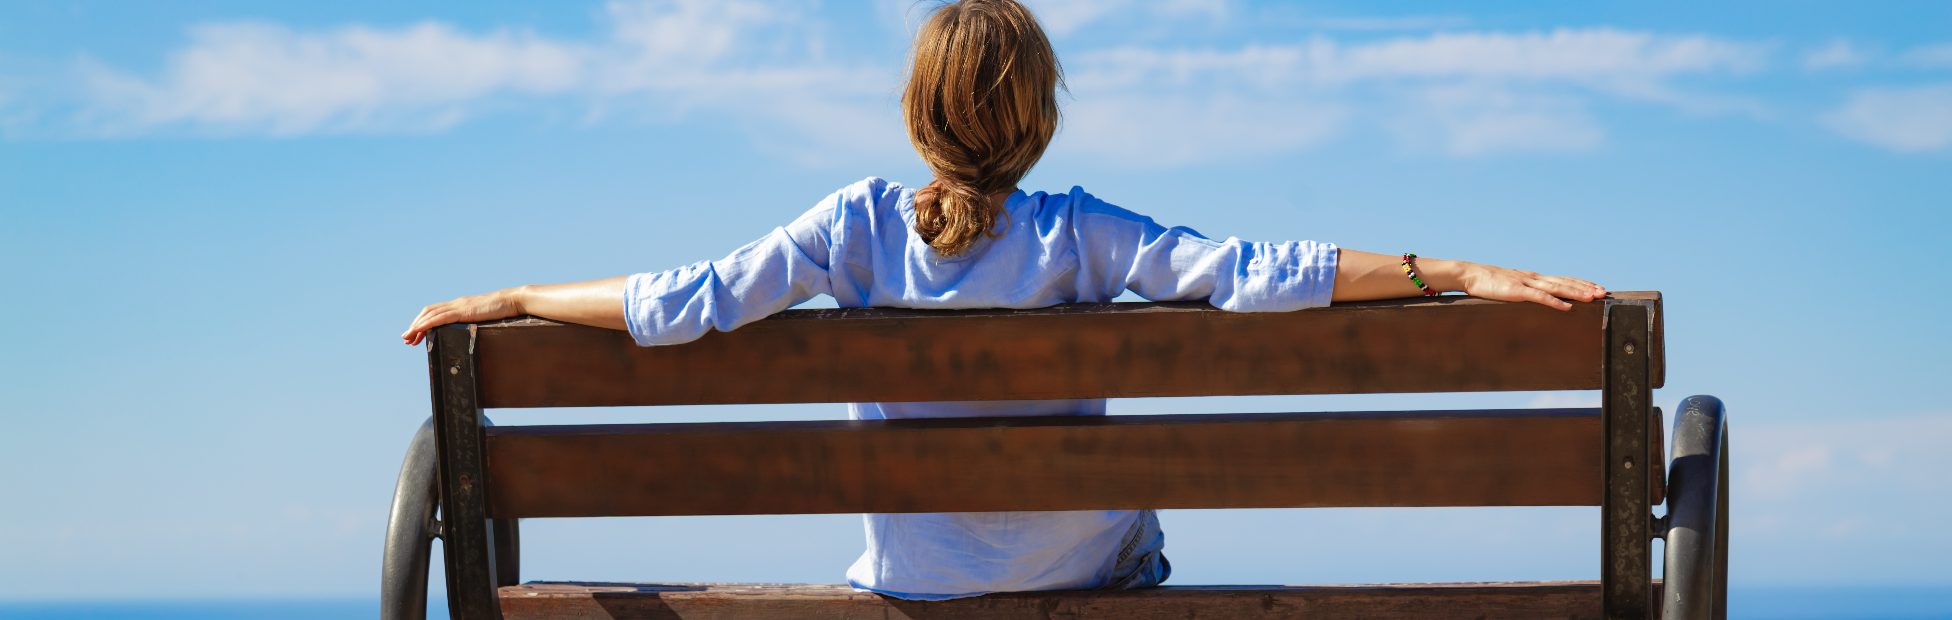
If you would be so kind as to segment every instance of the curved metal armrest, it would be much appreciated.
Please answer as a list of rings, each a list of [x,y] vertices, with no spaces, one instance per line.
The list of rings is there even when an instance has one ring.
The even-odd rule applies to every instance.
[[[1726,617],[1727,550],[1728,538],[1728,433],[1724,405],[1713,396],[1693,396],[1685,399],[1675,421],[1667,500],[1662,619],[1718,619]]]

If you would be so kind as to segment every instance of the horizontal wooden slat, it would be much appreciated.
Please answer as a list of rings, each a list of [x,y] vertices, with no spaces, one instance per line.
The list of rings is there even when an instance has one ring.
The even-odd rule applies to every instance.
[[[489,510],[493,517],[549,517],[1180,508],[1598,505],[1601,489],[1600,420],[1597,408],[1485,411],[983,418],[917,420],[495,427],[488,429]]]
[[[1227,313],[1199,303],[1070,305],[1034,310],[930,311],[863,309],[789,311],[738,329],[677,346],[638,347],[622,332],[525,319],[476,326],[480,400],[486,408],[742,403],[988,400],[1233,395],[1598,389],[1604,303],[1646,303],[1659,307],[1659,293],[1619,293],[1607,302],[1582,303],[1566,313],[1527,303],[1506,303],[1452,296],[1403,301],[1356,303],[1284,313]],[[1662,380],[1659,332],[1652,336],[1655,386]]]
[[[806,618],[881,620],[906,618],[949,620],[971,618],[1014,620],[1061,618],[1071,620],[1140,620],[1312,618],[1425,619],[1468,618],[1598,618],[1601,613],[1600,587],[1596,581],[1564,582],[1413,584],[1345,586],[1172,586],[1141,590],[1002,593],[947,601],[909,601],[856,591],[843,585],[640,584],[610,583],[534,583],[500,589],[503,616],[511,620],[572,619],[800,620]]]

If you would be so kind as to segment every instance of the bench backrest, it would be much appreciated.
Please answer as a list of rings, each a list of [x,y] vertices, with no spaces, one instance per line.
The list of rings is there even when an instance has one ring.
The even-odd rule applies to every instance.
[[[1604,442],[1597,408],[1504,411],[1142,416],[1127,417],[499,427],[485,430],[489,516],[546,517],[1170,508],[1384,506],[1599,505]],[[688,404],[1595,389],[1602,385],[1602,304],[1580,304],[1570,312],[1465,297],[1343,305],[1292,313],[1228,313],[1195,304],[1100,304],[1020,311],[803,310],[678,346],[640,348],[619,332],[531,319],[479,325],[472,335],[480,404],[488,408]],[[1659,382],[1660,338],[1653,337],[1654,382]],[[1621,299],[1658,302],[1656,294],[1622,293]]]
[[[1665,376],[1658,293],[1615,293],[1614,298],[1564,311],[1459,297],[1352,304],[1289,313],[1231,314],[1195,304],[1100,304],[1017,311],[796,310],[685,345],[642,348],[620,332],[528,319],[438,328],[429,348],[450,608],[462,617],[495,615],[497,572],[490,518],[663,515],[1338,506],[1601,505],[1605,609],[1629,615],[1649,605],[1651,505],[1662,501],[1659,416],[1649,400]],[[815,402],[980,400],[1602,389],[1602,408],[1487,411],[1264,414],[488,427],[484,408]]]
[[[1157,397],[1230,395],[1583,390],[1601,388],[1603,303],[1577,304],[1571,312],[1463,297],[1440,298],[1347,304],[1289,313],[1229,313],[1198,303],[1130,303],[1073,305],[1034,310],[920,311],[878,309],[796,310],[678,346],[638,347],[622,332],[529,319],[479,325],[475,345],[482,408]],[[1657,324],[1650,339],[1653,381],[1663,380],[1662,347]],[[1659,304],[1658,293],[1622,292],[1614,300]]]

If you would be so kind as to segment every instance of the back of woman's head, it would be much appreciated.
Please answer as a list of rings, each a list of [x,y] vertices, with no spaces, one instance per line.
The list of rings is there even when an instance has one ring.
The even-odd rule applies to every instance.
[[[965,252],[980,237],[991,232],[1000,211],[989,196],[1012,190],[1042,156],[1058,125],[1057,90],[1062,87],[1062,70],[1044,33],[1029,10],[1014,0],[961,0],[940,5],[921,28],[915,43],[911,73],[901,101],[911,142],[936,178],[934,182],[918,191],[915,198],[916,231],[943,255],[952,256]]]

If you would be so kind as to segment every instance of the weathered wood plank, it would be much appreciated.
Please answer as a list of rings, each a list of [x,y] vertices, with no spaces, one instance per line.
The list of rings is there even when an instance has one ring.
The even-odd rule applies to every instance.
[[[920,420],[488,427],[489,510],[494,517],[546,517],[1251,507],[1598,505],[1602,488],[1602,429],[1597,409],[1005,418]]]
[[[1347,586],[1166,587],[1128,591],[1076,591],[997,594],[946,601],[924,602],[889,598],[837,585],[733,585],[699,584],[536,583],[501,588],[500,595],[507,618],[539,620],[654,618],[695,620],[850,619],[1011,619],[1124,620],[1289,618],[1443,619],[1448,618],[1595,618],[1600,615],[1601,593],[1596,581],[1573,582],[1410,584]]]
[[[480,325],[477,347],[482,405],[489,408],[744,403],[1052,399],[1062,398],[1597,389],[1601,384],[1603,302],[1582,303],[1566,313],[1531,304],[1494,302],[1466,297],[1447,297],[1349,304],[1285,313],[1227,313],[1197,303],[1069,305],[1035,310],[929,311],[862,309],[788,311],[750,325],[678,346],[638,347],[622,332],[527,319]],[[1615,299],[1648,301],[1658,309],[1658,292],[1620,292]],[[1655,386],[1661,378],[1659,333],[1652,337]]]

